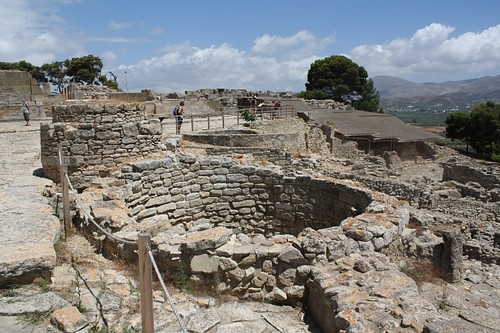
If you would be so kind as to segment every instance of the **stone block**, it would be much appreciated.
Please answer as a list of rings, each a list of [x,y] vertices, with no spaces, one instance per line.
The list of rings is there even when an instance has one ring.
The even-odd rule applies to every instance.
[[[202,251],[209,249],[214,249],[218,248],[226,243],[229,239],[233,232],[231,229],[228,229],[221,227],[210,229],[188,234],[185,240],[181,245],[181,250],[185,253],[192,253]]]
[[[278,260],[285,263],[296,266],[307,264],[308,262],[299,250],[291,246],[287,246],[289,247],[284,248],[280,254],[278,256]]]
[[[207,254],[197,255],[193,256],[190,262],[190,268],[191,272],[196,273],[213,273],[218,271],[219,263],[219,256],[210,256]]]
[[[87,321],[84,315],[80,313],[76,307],[72,306],[67,306],[69,307],[62,308],[55,311],[51,314],[51,322],[59,329],[64,332],[75,332],[81,329],[87,325]]]

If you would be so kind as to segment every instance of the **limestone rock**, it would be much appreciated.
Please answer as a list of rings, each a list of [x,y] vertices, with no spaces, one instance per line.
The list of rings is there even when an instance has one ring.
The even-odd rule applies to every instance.
[[[88,323],[85,317],[79,311],[76,307],[72,306],[68,306],[57,310],[52,313],[51,318],[51,322],[63,332],[75,332],[83,328]]]
[[[216,333],[235,333],[239,332],[244,333],[242,332],[262,333],[266,331],[266,324],[262,321],[244,321],[240,322],[235,322],[227,324],[222,324],[217,327]]]
[[[43,312],[66,307],[70,305],[67,301],[58,296],[52,292],[46,293],[27,296],[5,297],[0,297],[0,315],[17,315],[26,313]]]
[[[299,250],[293,247],[290,246],[286,248],[278,255],[278,260],[282,261],[282,262],[294,265],[303,265],[308,263],[308,261],[307,261]]]
[[[190,264],[190,268],[193,273],[212,273],[217,272],[219,265],[219,257],[215,256],[210,256],[207,254],[202,254],[200,255],[195,255],[191,260]]]
[[[189,317],[186,323],[186,327],[190,332],[197,333],[204,333],[208,331],[213,327],[220,323],[220,318],[216,310],[209,308],[211,309],[205,309],[197,311]]]
[[[225,244],[229,239],[233,232],[229,229],[221,227],[210,229],[188,234],[185,239],[180,248],[182,252],[187,253],[193,253],[198,252],[209,249],[215,249]]]

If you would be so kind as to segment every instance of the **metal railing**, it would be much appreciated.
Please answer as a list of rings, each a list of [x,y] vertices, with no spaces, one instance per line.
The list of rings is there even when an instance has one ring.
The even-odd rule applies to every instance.
[[[296,113],[293,107],[286,105],[274,110],[270,107],[260,107],[253,109],[248,107],[231,110],[220,111],[222,112],[216,115],[208,113],[195,115],[191,114],[184,115],[182,127],[183,131],[189,131],[193,132],[201,130],[208,130],[228,127],[248,123],[242,115],[242,111],[247,110],[255,115],[255,122],[261,122],[293,117]],[[153,114],[148,116],[159,119],[163,128],[169,132],[175,132],[176,116],[172,115]]]

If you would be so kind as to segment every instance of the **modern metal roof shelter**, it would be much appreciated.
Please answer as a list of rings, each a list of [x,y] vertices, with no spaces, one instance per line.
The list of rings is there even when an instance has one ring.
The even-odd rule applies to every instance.
[[[337,135],[346,139],[366,138],[372,141],[383,141],[410,142],[436,140],[442,138],[438,135],[427,131],[421,128],[405,123],[395,116],[370,112],[354,110],[341,110],[323,109],[308,113],[308,117],[320,123],[332,123]]]

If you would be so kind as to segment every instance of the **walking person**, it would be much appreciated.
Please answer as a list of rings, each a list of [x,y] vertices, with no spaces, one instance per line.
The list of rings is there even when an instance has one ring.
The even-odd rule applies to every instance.
[[[30,115],[30,108],[28,102],[24,99],[22,99],[22,111],[24,118],[26,122],[25,126],[31,126]]]
[[[176,134],[180,134],[181,128],[183,121],[184,107],[185,103],[182,99],[174,109],[173,114],[175,118],[176,128]]]

